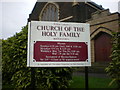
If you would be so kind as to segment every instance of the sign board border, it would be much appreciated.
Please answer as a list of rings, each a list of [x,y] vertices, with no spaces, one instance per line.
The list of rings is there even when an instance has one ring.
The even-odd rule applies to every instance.
[[[80,67],[91,66],[91,52],[90,48],[91,50],[90,43],[90,39],[89,37],[88,44],[88,58],[89,60],[88,61],[74,62],[33,62],[32,58],[31,57],[33,57],[33,53],[32,53],[33,51],[33,43],[31,41],[31,35],[32,37],[31,28],[31,23],[38,22],[42,22],[40,23],[44,22],[44,23],[47,21],[32,21],[28,23],[28,48],[27,52],[28,50],[27,55],[27,67]],[[77,24],[79,24],[81,23],[67,22],[69,25],[71,23]],[[61,23],[61,22],[49,22],[50,23]],[[86,24],[87,23],[83,23],[81,24]],[[87,29],[90,30],[90,27]],[[66,22],[62,22],[63,23],[67,23]],[[89,25],[88,23],[87,25]],[[30,55],[32,54],[32,56]]]

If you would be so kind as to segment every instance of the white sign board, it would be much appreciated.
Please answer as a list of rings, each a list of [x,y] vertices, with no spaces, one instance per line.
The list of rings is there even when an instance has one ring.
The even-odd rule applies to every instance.
[[[27,66],[30,67],[76,67],[87,66],[91,66],[91,62],[90,47],[90,28],[89,24],[85,23],[74,23],[56,22],[37,21],[33,21],[29,23],[28,32],[28,49]]]

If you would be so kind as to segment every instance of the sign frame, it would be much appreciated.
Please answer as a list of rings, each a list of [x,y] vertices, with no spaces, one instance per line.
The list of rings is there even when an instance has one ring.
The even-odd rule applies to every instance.
[[[40,21],[32,21],[28,23],[28,43],[27,58],[27,67],[80,67],[91,66],[91,57],[90,42],[90,25],[87,23],[78,23],[66,22],[68,23],[64,22],[56,22]],[[82,61],[68,62],[61,62],[63,61],[59,62],[36,62],[33,57],[34,57],[34,44],[38,41],[44,41],[42,42],[46,41],[63,42],[82,42],[86,43],[87,41],[88,48],[87,46],[88,52],[88,59],[86,61]],[[78,37],[67,37],[67,38],[65,37],[64,39],[66,38],[66,40],[61,40],[63,39],[59,40],[52,40],[55,35],[51,37],[49,36],[50,37],[46,37],[48,36],[41,38],[42,36],[40,35],[41,31],[40,32],[41,28],[42,27],[37,27],[39,26],[42,25],[47,25],[45,26],[49,25],[48,26],[52,25],[50,26],[55,26],[55,25],[63,27],[65,30],[65,27],[76,26],[83,27],[84,31],[83,33],[82,29],[78,29],[82,32],[80,32],[80,36]],[[67,32],[67,30],[73,32],[73,28],[71,29],[66,28],[66,31],[63,30],[63,28],[61,32]],[[55,31],[58,32],[59,32],[59,31]],[[58,28],[56,29],[58,30]],[[38,33],[39,31],[39,35]]]

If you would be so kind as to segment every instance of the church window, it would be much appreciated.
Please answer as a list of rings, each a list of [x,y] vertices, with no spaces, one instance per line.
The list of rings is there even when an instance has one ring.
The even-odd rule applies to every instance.
[[[41,14],[41,21],[58,21],[58,7],[55,5],[51,3],[50,3],[47,5],[46,6],[43,10]]]

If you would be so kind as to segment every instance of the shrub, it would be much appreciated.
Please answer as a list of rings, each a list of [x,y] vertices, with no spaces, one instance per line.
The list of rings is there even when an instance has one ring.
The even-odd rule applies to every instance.
[[[12,37],[11,37],[6,40],[2,40],[3,42],[2,41],[3,48],[2,46],[3,54],[2,66],[3,74],[3,84],[8,83],[10,83],[16,87],[14,88],[30,88],[31,84],[31,68],[28,68],[27,65],[27,31],[28,27],[26,26],[24,27],[23,27],[21,32],[17,33]],[[51,88],[67,88],[70,84],[70,82],[72,78],[72,69],[70,68],[35,68],[35,82],[36,88],[42,88],[46,89]]]
[[[111,80],[110,85],[114,83],[115,82],[116,82],[119,89],[120,89],[120,37],[118,37],[118,33],[113,33],[113,37],[112,42],[113,43],[112,46],[112,52],[111,56],[112,60],[107,68],[105,69],[108,74],[108,75],[112,77],[112,82]]]

